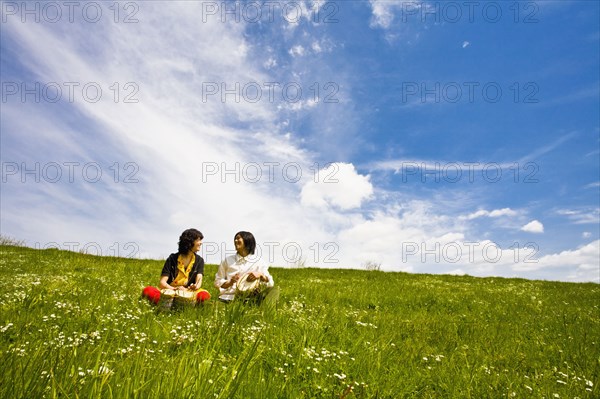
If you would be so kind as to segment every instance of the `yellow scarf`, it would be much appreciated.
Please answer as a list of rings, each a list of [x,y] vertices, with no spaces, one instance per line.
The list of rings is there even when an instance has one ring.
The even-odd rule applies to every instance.
[[[173,286],[185,286],[187,283],[189,278],[189,274],[191,271],[195,262],[195,254],[192,254],[192,257],[186,269],[182,259],[181,253],[178,257],[178,266],[177,264],[178,273],[176,277],[171,284]]]

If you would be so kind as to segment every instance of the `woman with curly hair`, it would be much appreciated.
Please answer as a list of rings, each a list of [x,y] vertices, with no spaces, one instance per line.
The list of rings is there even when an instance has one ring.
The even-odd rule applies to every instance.
[[[160,290],[154,287],[148,287],[144,288],[142,295],[147,298],[152,302],[156,304],[163,298],[167,305],[170,305],[173,299],[181,300],[185,302],[194,303],[201,303],[211,298],[209,292],[201,288],[204,269],[204,261],[202,257],[195,254],[199,250],[202,243],[203,236],[201,232],[196,229],[191,228],[184,231],[179,238],[178,252],[170,255],[166,260],[162,270],[159,285]]]

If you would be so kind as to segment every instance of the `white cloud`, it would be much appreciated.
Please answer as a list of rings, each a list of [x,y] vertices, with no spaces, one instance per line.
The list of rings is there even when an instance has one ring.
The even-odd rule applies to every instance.
[[[69,25],[64,29],[41,24],[13,24],[2,29],[19,40],[21,63],[29,65],[37,80],[63,82],[97,82],[110,94],[109,88],[115,81],[135,83],[139,89],[137,104],[114,103],[108,95],[96,104],[80,100],[70,105],[70,115],[82,115],[78,129],[63,129],[54,108],[36,104],[3,105],[3,119],[16,127],[19,123],[24,129],[3,129],[3,138],[12,143],[9,148],[3,147],[3,154],[20,161],[33,155],[47,154],[49,160],[61,162],[84,159],[101,162],[106,175],[110,172],[107,168],[118,160],[134,162],[139,168],[137,185],[67,184],[52,192],[38,205],[35,194],[43,189],[43,185],[21,185],[25,195],[18,201],[31,203],[28,214],[5,211],[7,203],[19,209],[19,202],[3,195],[3,225],[29,241],[101,241],[104,248],[111,246],[111,240],[134,241],[145,251],[161,257],[173,250],[173,242],[183,229],[193,225],[201,229],[208,240],[230,243],[229,236],[243,224],[259,232],[259,238],[274,239],[275,230],[269,238],[270,226],[278,226],[282,237],[288,237],[306,217],[281,217],[289,212],[289,202],[297,196],[300,185],[283,181],[281,165],[274,173],[276,181],[271,184],[267,175],[258,183],[244,181],[243,166],[252,161],[284,163],[297,161],[306,172],[309,165],[303,161],[307,154],[280,135],[277,129],[277,113],[274,104],[227,101],[222,103],[220,95],[203,102],[201,82],[226,82],[233,88],[235,82],[269,81],[249,56],[242,30],[235,24],[231,26],[216,21],[198,24],[190,3],[184,6],[144,3],[144,11],[164,21],[178,21],[169,25],[168,33],[154,24],[132,24],[125,33],[115,24],[102,26],[104,39],[94,44],[94,59],[80,52],[99,33],[87,35],[83,33],[89,26]],[[46,214],[57,215],[48,228],[37,225],[41,236],[31,236],[27,227],[34,220],[49,220]],[[210,164],[221,170],[214,176],[202,175],[203,167]],[[126,205],[135,204],[136,215],[115,211]],[[31,143],[28,157],[19,151],[21,143]],[[237,172],[223,176],[223,168],[232,169],[241,164]],[[119,198],[106,189],[107,185],[123,192]],[[269,196],[269,188],[277,186],[280,197]],[[250,221],[248,211],[261,216]],[[239,128],[251,121],[254,129]],[[316,226],[311,236],[322,237]],[[247,205],[240,208],[238,199],[243,198]],[[112,148],[122,149],[122,153],[113,153]],[[70,202],[81,206],[65,207]],[[14,213],[15,217],[8,219],[4,216]]]
[[[583,209],[561,209],[556,211],[557,215],[565,216],[570,219],[573,223],[578,224],[594,224],[596,225],[600,223],[600,208],[587,208]]]
[[[481,217],[486,217],[497,218],[503,216],[515,216],[519,213],[509,208],[501,208],[503,209],[498,209],[490,211],[484,210],[479,210],[466,216],[466,219],[470,220],[475,219]]]
[[[269,57],[263,64],[263,65],[266,69],[270,69],[275,68],[278,64],[277,65],[277,60],[273,57]]]
[[[377,28],[377,27],[385,29],[389,28],[394,18],[392,7],[393,2],[386,2],[374,0],[369,0],[372,8],[372,18],[370,24],[372,28]]]
[[[541,256],[539,245],[533,242],[522,245],[514,243],[507,247],[490,240],[467,237],[464,227],[453,225],[451,217],[440,216],[439,211],[427,202],[411,202],[399,208],[392,207],[388,212],[376,212],[371,218],[355,217],[350,226],[341,230],[336,241],[341,248],[352,248],[353,255],[341,250],[341,256],[356,259],[363,263],[370,262],[380,263],[382,270],[390,270],[420,273],[466,274],[476,276],[520,277],[552,280],[587,281],[600,282],[600,272],[598,248],[600,241],[596,241],[576,250],[568,250],[560,253]]]
[[[582,234],[582,238],[586,239],[591,237],[592,236],[591,232],[583,232]]]
[[[514,162],[495,163],[483,162],[452,161],[436,160],[412,159],[403,158],[401,159],[391,159],[369,163],[367,167],[373,170],[390,171],[415,176],[420,176],[426,172],[435,172],[443,176],[449,181],[458,180],[468,181],[470,182],[476,179],[481,179],[479,174],[474,175],[474,172],[478,172],[485,171],[486,169],[502,171],[507,169],[514,168]],[[460,175],[460,179],[455,177]],[[419,104],[424,104],[419,101]]]
[[[543,233],[544,231],[544,227],[542,223],[536,220],[533,220],[522,227],[521,230],[526,232],[535,233]]]
[[[502,209],[494,210],[489,213],[489,216],[495,218],[495,217],[506,216],[513,216],[517,215],[517,212],[509,208],[504,208]]]
[[[301,45],[294,45],[288,52],[289,54],[295,57],[298,56],[302,56],[305,54],[305,50],[303,46]]]
[[[226,249],[231,249],[232,234],[241,229],[253,231],[260,243],[276,243],[273,264],[283,266],[294,262],[281,252],[297,243],[307,264],[328,267],[356,267],[367,261],[381,262],[384,270],[502,275],[522,272],[513,268],[515,253],[508,249],[501,250],[502,261],[494,263],[492,242],[470,235],[468,218],[457,221],[456,215],[477,208],[472,204],[449,211],[447,206],[438,206],[433,199],[419,201],[407,194],[400,200],[390,200],[373,185],[370,175],[359,174],[352,163],[337,163],[314,174],[315,155],[302,146],[286,120],[281,120],[280,113],[289,109],[299,118],[320,108],[308,99],[297,105],[224,100],[218,95],[203,101],[203,82],[232,83],[271,82],[279,64],[275,56],[265,57],[248,42],[242,24],[225,24],[215,19],[198,24],[200,3],[142,3],[144,15],[162,23],[77,25],[5,24],[2,33],[14,41],[20,64],[37,80],[64,82],[99,82],[108,94],[113,82],[135,82],[139,88],[137,104],[115,103],[109,95],[97,103],[78,101],[68,105],[64,114],[45,104],[3,104],[3,158],[21,161],[98,161],[109,179],[95,185],[80,180],[72,184],[2,184],[2,229],[31,243],[67,242],[98,243],[106,253],[111,247],[127,256],[126,244],[133,242],[144,256],[162,257],[175,249],[178,235],[184,228],[197,227],[205,234],[204,255],[208,262],[218,262]],[[343,71],[337,71],[341,107],[331,108],[317,120],[320,151],[334,159],[345,159],[328,150],[357,146],[349,132],[355,124]],[[139,168],[136,184],[111,183],[111,165],[119,161],[123,178],[123,162],[134,162]],[[291,55],[327,49],[326,41],[316,41],[311,37]],[[473,217],[515,217],[516,210],[505,208],[483,212]],[[571,259],[569,265],[582,272],[577,279],[586,279],[595,269]],[[250,163],[262,165],[262,178],[254,183],[248,173]],[[292,57],[293,70],[304,71],[306,57]],[[470,259],[469,247],[489,248],[490,254],[479,251]],[[299,181],[294,180],[295,168],[295,164],[303,173]],[[461,259],[451,256],[460,247]],[[580,256],[577,249],[570,256]]]
[[[309,47],[313,54],[330,53],[336,48],[336,44],[330,39],[326,37],[319,39],[314,39],[311,37],[305,37],[305,46],[303,46],[303,51],[301,55],[305,55],[309,53],[308,49]]]
[[[372,10],[372,16],[370,26],[373,28],[389,29],[394,21],[396,11],[405,4],[404,0],[369,0]],[[417,9],[421,7],[421,3],[414,2],[416,3],[411,3],[411,7]]]
[[[332,259],[339,259],[338,267],[357,266],[349,251],[337,245],[336,235],[358,218],[342,214],[367,200],[374,190],[367,176],[358,175],[352,165],[341,165],[333,177],[326,170],[317,174],[320,184],[315,193],[332,206],[326,211],[301,204],[300,192],[305,183],[314,178],[312,154],[297,145],[294,132],[290,135],[277,107],[289,103],[234,101],[231,95],[224,102],[219,94],[202,101],[202,82],[225,82],[231,89],[235,82],[267,82],[275,80],[262,72],[264,57],[251,51],[238,24],[228,25],[213,20],[199,25],[188,5],[143,3],[144,13],[169,23],[165,25],[145,24],[133,25],[125,32],[116,24],[106,26],[102,34],[84,35],[89,26],[69,25],[65,31],[54,26],[17,24],[5,27],[7,34],[18,38],[20,59],[40,81],[99,81],[106,90],[114,81],[135,82],[139,88],[138,104],[116,104],[108,96],[98,103],[75,101],[68,115],[82,115],[75,129],[65,129],[60,113],[38,104],[3,104],[3,154],[11,159],[40,161],[40,154],[45,154],[53,161],[94,160],[109,168],[116,160],[134,162],[139,168],[137,184],[73,184],[44,186],[16,184],[20,190],[2,190],[2,227],[13,234],[32,243],[96,242],[104,249],[122,248],[131,241],[139,248],[138,256],[164,257],[175,249],[176,239],[183,229],[194,226],[205,234],[204,256],[208,262],[219,262],[226,250],[231,249],[232,234],[241,229],[253,231],[260,243],[275,243],[272,264],[284,266],[293,262],[282,250],[299,245],[308,265],[322,265]],[[247,172],[249,163],[262,164],[262,180],[253,182]],[[315,101],[306,100],[295,113],[315,109]],[[318,134],[333,135],[327,124],[320,123]],[[304,176],[298,182],[294,177],[295,169],[285,167],[296,164]],[[89,47],[94,48],[95,60],[78,50]],[[343,123],[334,122],[347,139],[348,130]],[[338,178],[339,183],[323,183],[326,178]],[[86,42],[96,37],[104,38],[93,45]],[[338,191],[327,191],[332,186],[345,187]],[[339,110],[337,116],[348,121]],[[28,228],[35,223],[35,233]]]
[[[591,281],[600,282],[600,266],[598,262],[600,258],[600,240],[597,240],[573,250],[566,250],[559,253],[546,255],[539,258],[536,262],[522,263],[514,265],[513,269],[520,272],[529,271],[534,271],[539,273],[543,271],[554,271],[555,275],[562,275],[567,276],[569,280],[578,281]]]
[[[284,104],[279,106],[279,109],[284,109],[296,111],[300,111],[315,108],[318,104],[318,102],[313,99],[309,99],[305,101],[301,100],[300,100],[296,102],[288,104]]]
[[[419,273],[467,274],[477,276],[521,277],[554,280],[565,279],[571,281],[599,281],[600,271],[598,264],[598,240],[579,249],[541,256],[539,246],[535,243],[503,245],[490,240],[467,236],[464,227],[453,225],[451,217],[443,217],[430,202],[411,202],[399,207],[391,207],[386,211],[378,211],[369,218],[358,215],[352,216],[349,226],[342,228],[335,241],[340,248],[352,249],[348,251],[340,250],[338,255],[341,263],[351,261],[356,264],[368,262],[380,263],[382,270],[389,270]]]
[[[302,188],[300,196],[302,205],[318,207],[335,206],[342,210],[347,210],[360,207],[362,203],[373,195],[373,187],[369,180],[369,176],[364,176],[357,173],[355,168],[352,164],[342,163],[332,163],[327,167],[318,171],[314,176],[313,180],[307,182]]]
[[[404,250],[415,245],[419,247],[435,241],[444,242],[454,239],[463,239],[462,233],[458,232],[447,233],[452,229],[452,223],[450,219],[436,214],[430,203],[423,201],[413,201],[397,206],[388,206],[388,209],[376,211],[372,216],[352,215],[348,218],[351,223],[346,227],[342,228],[336,237],[336,241],[345,251],[340,251],[342,257],[352,261],[359,264],[367,262],[381,263],[383,270],[407,271],[425,271],[428,265],[422,262],[418,256],[404,256]]]

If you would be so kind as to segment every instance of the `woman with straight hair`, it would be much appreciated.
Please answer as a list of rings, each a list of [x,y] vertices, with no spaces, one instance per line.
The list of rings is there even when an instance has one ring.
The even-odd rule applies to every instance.
[[[221,263],[215,277],[215,287],[220,290],[219,300],[226,302],[231,302],[236,296],[243,296],[246,298],[254,297],[260,300],[273,288],[274,284],[273,278],[269,273],[267,266],[259,257],[255,256],[256,241],[252,233],[244,231],[240,231],[234,235],[234,245],[236,250],[236,254],[226,257]]]

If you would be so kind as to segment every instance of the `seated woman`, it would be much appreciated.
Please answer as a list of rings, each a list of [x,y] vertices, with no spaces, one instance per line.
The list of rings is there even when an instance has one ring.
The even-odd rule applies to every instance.
[[[258,257],[252,256],[255,252],[256,244],[255,238],[250,232],[240,231],[234,237],[234,244],[237,254],[226,257],[221,263],[215,277],[215,287],[220,290],[219,299],[225,302],[231,302],[238,295],[243,295],[246,297],[257,297],[260,301],[274,285],[273,277],[269,274],[268,267]]]
[[[179,239],[178,252],[170,255],[165,262],[161,275],[159,286],[160,290],[151,286],[144,288],[142,295],[147,298],[156,305],[163,297],[163,301],[168,301],[168,306],[173,298],[191,303],[201,303],[211,298],[209,292],[201,288],[204,269],[204,259],[195,253],[200,249],[203,237],[201,232],[195,229],[187,229],[181,235]]]

